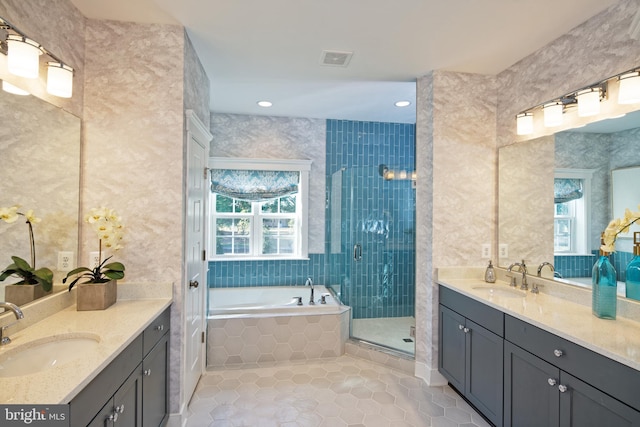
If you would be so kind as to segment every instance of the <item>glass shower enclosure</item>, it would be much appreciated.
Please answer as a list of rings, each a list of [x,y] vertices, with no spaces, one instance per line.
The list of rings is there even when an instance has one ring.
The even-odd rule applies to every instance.
[[[411,171],[396,171],[394,179],[384,173],[388,168],[384,165],[363,167],[344,168],[331,175],[328,210],[329,222],[328,238],[331,286],[341,299],[342,303],[351,307],[351,338],[360,340],[410,354],[414,354],[415,305],[415,181],[411,179]]]

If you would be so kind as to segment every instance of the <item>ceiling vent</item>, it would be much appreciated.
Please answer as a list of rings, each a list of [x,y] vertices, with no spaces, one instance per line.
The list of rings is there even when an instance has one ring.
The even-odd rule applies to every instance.
[[[347,67],[351,59],[353,52],[345,51],[335,51],[323,50],[320,60],[321,65],[339,67]]]

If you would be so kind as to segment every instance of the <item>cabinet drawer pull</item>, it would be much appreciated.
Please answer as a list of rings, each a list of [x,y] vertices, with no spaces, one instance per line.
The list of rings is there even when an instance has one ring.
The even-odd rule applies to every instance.
[[[125,408],[124,404],[121,405],[115,409],[118,411],[121,415],[124,412]]]
[[[150,368],[145,370],[144,371],[144,375],[146,376],[150,376],[151,374],[151,370]]]
[[[467,333],[471,330],[470,329],[465,327],[464,329],[463,327],[463,332],[466,333]]]
[[[458,325],[459,330],[463,330],[464,328],[465,327],[461,324]]]
[[[165,325],[161,324],[157,326],[156,325],[155,330],[159,331],[163,331],[164,330],[164,326]]]
[[[568,390],[567,386],[561,384],[561,385],[558,386],[559,391],[562,393],[568,392],[566,391]]]
[[[560,357],[564,354],[562,350],[557,349],[556,348],[553,352],[556,357]]]
[[[117,412],[114,410],[114,413],[109,416],[108,420],[114,422],[112,423],[116,423],[118,419],[119,416]]]
[[[555,386],[557,382],[555,379],[551,378],[548,379],[548,384],[551,386]]]

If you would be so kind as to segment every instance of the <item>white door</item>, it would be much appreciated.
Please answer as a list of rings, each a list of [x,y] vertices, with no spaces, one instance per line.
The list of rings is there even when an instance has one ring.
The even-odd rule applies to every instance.
[[[184,402],[188,403],[205,368],[206,292],[207,285],[206,281],[207,263],[203,252],[205,248],[205,218],[208,186],[206,185],[207,175],[208,146],[211,136],[192,111],[187,111],[187,177],[186,228],[185,232],[186,246],[186,276],[184,286],[184,318],[186,323],[185,327]]]

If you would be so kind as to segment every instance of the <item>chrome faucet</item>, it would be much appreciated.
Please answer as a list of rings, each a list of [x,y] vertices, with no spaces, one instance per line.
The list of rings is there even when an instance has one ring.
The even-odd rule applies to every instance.
[[[543,269],[547,265],[552,273],[556,271],[555,270],[553,264],[545,261],[546,262],[542,262],[538,267],[537,272],[537,276],[540,277]]]
[[[518,267],[520,272],[522,272],[522,280],[521,284],[520,289],[524,290],[528,290],[527,276],[527,268],[524,260],[520,263],[512,263],[507,269],[510,273],[514,267]],[[516,281],[515,277],[511,276],[510,286],[516,287]]]
[[[12,303],[8,302],[0,302],[0,308],[4,308],[6,311],[11,310],[16,318],[17,320],[25,318],[21,310],[18,306]],[[9,337],[4,335],[4,330],[11,326],[17,322],[13,322],[0,328],[0,345],[5,345],[10,343],[11,341]]]
[[[314,296],[314,290],[313,281],[311,277],[308,277],[305,283],[305,286],[309,286],[311,287],[311,291],[309,304],[311,305],[315,305]]]

